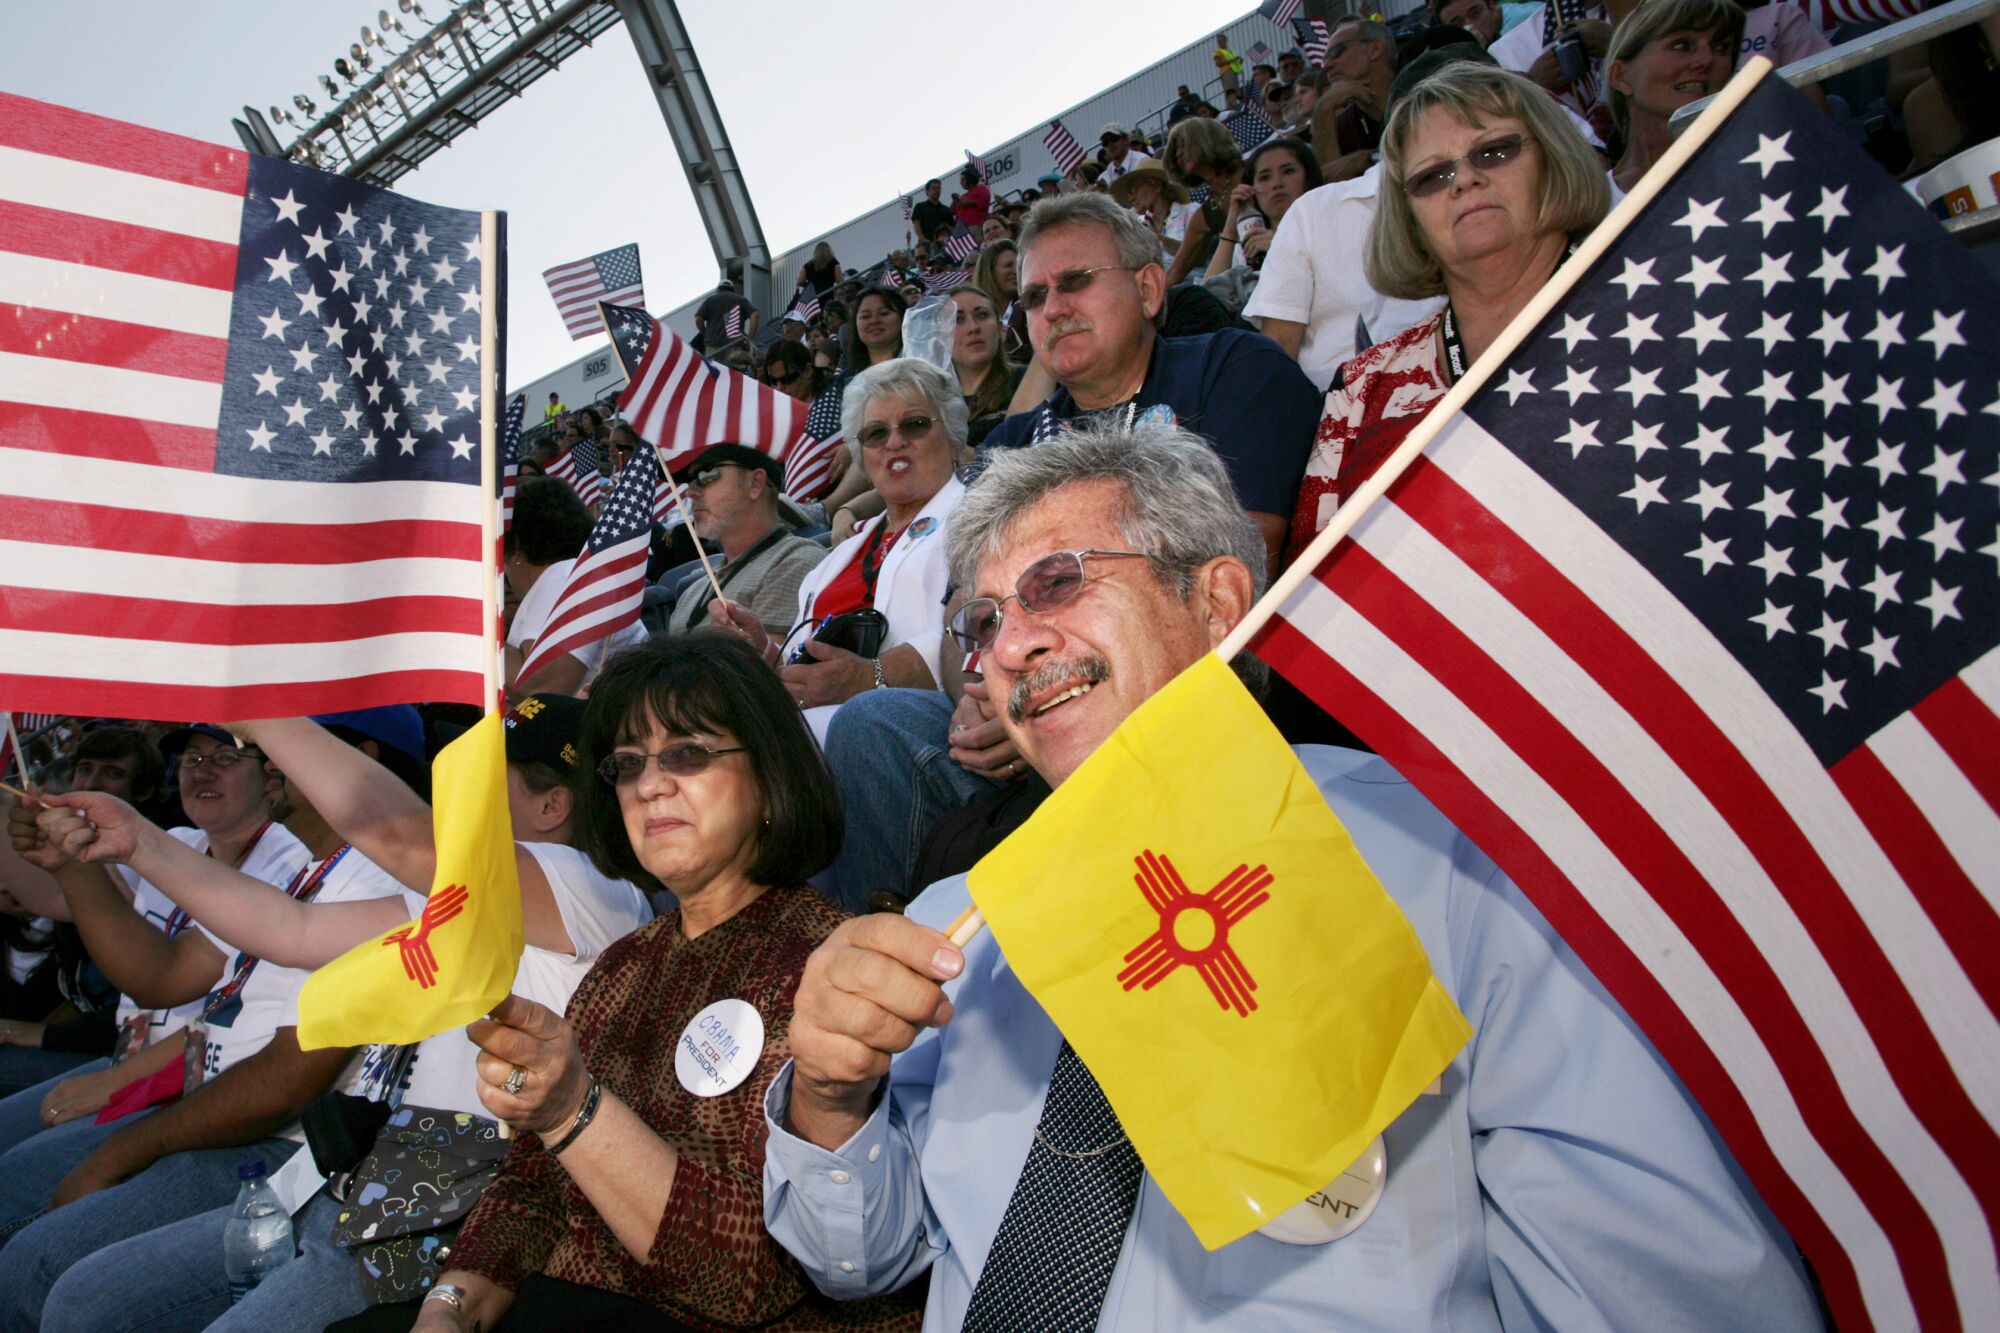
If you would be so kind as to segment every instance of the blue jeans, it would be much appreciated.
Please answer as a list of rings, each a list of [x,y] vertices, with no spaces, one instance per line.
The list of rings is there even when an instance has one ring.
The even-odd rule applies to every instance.
[[[4,1153],[30,1138],[44,1131],[40,1108],[42,1101],[55,1086],[66,1079],[98,1071],[110,1067],[110,1057],[98,1057],[0,1099],[0,1153]]]
[[[34,1085],[75,1072],[87,1065],[100,1067],[108,1057],[95,1056],[87,1052],[55,1051],[16,1046],[0,1047],[0,1097],[8,1096]]]
[[[293,1218],[298,1257],[269,1276],[238,1305],[230,1305],[223,1255],[223,1232],[232,1207],[228,1204],[110,1245],[76,1263],[52,1286],[42,1311],[42,1333],[172,1333],[205,1329],[239,1332],[280,1328],[317,1329],[368,1308],[354,1257],[331,1240],[340,1205],[323,1191]]]
[[[94,1123],[93,1117],[87,1116],[39,1132],[0,1155],[0,1247],[11,1247],[12,1237],[43,1214],[59,1184],[83,1159],[132,1120],[131,1116],[102,1126]]]
[[[238,1188],[237,1164],[246,1159],[261,1156],[273,1172],[300,1147],[287,1139],[269,1138],[249,1145],[192,1150],[168,1155],[127,1180],[47,1213],[16,1233],[0,1252],[0,1333],[26,1333],[37,1328],[50,1290],[72,1266],[110,1245],[190,1217],[232,1204]],[[126,1282],[137,1275],[120,1275],[118,1291],[122,1300]],[[221,1254],[218,1230],[215,1263],[220,1271]],[[58,1136],[67,1125],[40,1137]]]
[[[815,882],[851,912],[866,913],[869,896],[880,890],[910,895],[910,881],[926,838],[945,815],[1003,787],[960,766],[949,754],[950,697],[942,691],[894,688],[863,691],[840,706],[829,727],[824,750],[842,801],[845,831],[841,854]]]

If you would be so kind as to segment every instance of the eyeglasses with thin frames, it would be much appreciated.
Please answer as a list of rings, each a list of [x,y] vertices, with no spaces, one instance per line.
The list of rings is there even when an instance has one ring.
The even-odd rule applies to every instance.
[[[895,423],[874,423],[859,430],[856,437],[862,448],[871,450],[880,448],[886,445],[892,433],[899,433],[904,440],[913,442],[925,438],[936,423],[934,418],[924,415],[910,415]]]
[[[1047,614],[1078,599],[1086,585],[1086,560],[1090,558],[1150,558],[1146,553],[1126,550],[1083,549],[1056,551],[1033,562],[1017,579],[1014,593],[1002,598],[981,597],[968,600],[951,617],[948,628],[956,643],[966,653],[991,649],[1002,627],[1005,602],[1018,601],[1023,609],[1034,614]]]
[[[196,772],[204,765],[211,765],[219,771],[230,769],[242,762],[251,761],[262,763],[265,757],[261,752],[249,747],[238,749],[218,749],[205,755],[183,752],[179,759],[180,768],[186,772]]]
[[[1098,274],[1110,271],[1137,272],[1137,266],[1111,264],[1067,271],[1056,276],[1052,289],[1065,296],[1076,296],[1089,288]],[[1051,292],[1051,285],[1032,284],[1021,289],[1018,300],[1029,311],[1041,310]]]
[[[720,756],[745,752],[745,747],[713,748],[689,741],[669,746],[656,754],[624,750],[615,751],[600,762],[596,771],[604,782],[616,788],[636,783],[646,770],[649,762],[656,764],[660,771],[677,778],[697,775],[704,771]]]
[[[1517,160],[1524,149],[1535,141],[1527,136],[1519,134],[1507,134],[1482,142],[1464,156],[1438,163],[1404,180],[1403,189],[1406,196],[1413,198],[1428,197],[1450,187],[1456,179],[1461,166],[1468,167],[1484,176]]]

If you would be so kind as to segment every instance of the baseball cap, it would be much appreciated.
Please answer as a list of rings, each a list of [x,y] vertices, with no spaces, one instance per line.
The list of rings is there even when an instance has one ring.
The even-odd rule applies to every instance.
[[[235,740],[227,730],[219,725],[197,722],[187,724],[168,732],[160,738],[159,746],[162,756],[171,763],[195,736],[206,736],[234,746]]]
[[[674,470],[674,479],[684,482],[702,468],[721,463],[734,463],[764,471],[775,487],[783,483],[783,467],[776,459],[753,448],[735,443],[719,443],[705,448],[686,464]]]
[[[1061,174],[1053,171],[1045,173],[1038,177],[1037,186],[1052,185],[1060,185],[1064,179]]]
[[[1107,139],[1123,137],[1129,137],[1130,131],[1121,124],[1114,122],[1105,125],[1100,132],[1100,143]]]
[[[351,731],[401,753],[421,765],[425,760],[424,732],[421,717],[413,706],[408,704],[314,715],[312,720],[325,728]]]
[[[576,740],[586,708],[583,701],[571,696],[554,693],[537,693],[508,708],[504,718],[507,761],[516,764],[540,763],[566,775],[574,770],[578,755]]]

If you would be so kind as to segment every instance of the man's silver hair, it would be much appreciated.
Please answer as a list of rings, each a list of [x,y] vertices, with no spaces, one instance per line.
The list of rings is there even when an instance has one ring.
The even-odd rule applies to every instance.
[[[1115,481],[1126,494],[1116,519],[1127,549],[1145,553],[1156,579],[1183,600],[1191,594],[1195,570],[1219,556],[1235,557],[1248,567],[1258,596],[1265,590],[1268,557],[1263,537],[1243,509],[1221,459],[1201,437],[1177,427],[1085,426],[1029,448],[991,450],[985,470],[968,490],[951,517],[948,557],[954,584],[973,593],[979,565],[998,555],[1016,518],[1064,486],[1095,481]],[[1262,686],[1261,663],[1246,651],[1232,663],[1253,689]]]
[[[1017,246],[1024,262],[1041,232],[1058,227],[1072,225],[1094,225],[1106,227],[1111,233],[1122,265],[1135,269],[1160,262],[1161,248],[1159,238],[1140,218],[1107,195],[1096,193],[1061,194],[1041,199],[1030,210],[1018,235]]]
[[[967,444],[970,415],[956,378],[919,357],[900,357],[872,366],[854,377],[843,393],[841,411],[842,430],[855,463],[861,460],[860,431],[867,406],[876,397],[887,395],[924,403],[942,425],[954,455]]]

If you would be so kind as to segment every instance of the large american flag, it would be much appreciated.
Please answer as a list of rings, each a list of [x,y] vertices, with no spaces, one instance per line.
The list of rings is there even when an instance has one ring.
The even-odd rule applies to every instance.
[[[2000,291],[1912,200],[1802,97],[1769,76],[1732,117],[1290,599],[1256,650],[1398,766],[1515,878],[1673,1063],[1815,1267],[1842,1327],[1993,1327],[2000,1305],[1995,1238],[2000,1232],[2000,763],[2000,577]]]
[[[645,302],[638,245],[633,243],[545,270],[544,278],[572,340],[592,337],[602,329],[595,309],[599,301],[643,307]]]
[[[498,374],[482,323],[483,236],[499,248],[500,217],[431,207],[354,180],[0,93],[0,584],[0,700],[17,709],[160,718],[298,714],[419,700],[482,702],[491,557],[481,538],[491,495],[480,483],[484,385]]]
[[[712,443],[738,443],[784,460],[805,419],[805,406],[777,389],[703,358],[686,342],[642,310],[606,305],[602,316],[629,379],[619,399],[620,413],[639,437],[659,449],[661,470],[671,475]]]
[[[602,477],[597,446],[593,438],[584,438],[551,460],[546,469],[546,475],[570,485],[582,503],[588,506],[597,504],[602,497]]]
[[[655,507],[656,484],[661,475],[656,451],[648,444],[637,449],[598,517],[583,551],[575,561],[545,625],[515,679],[527,683],[540,668],[559,654],[572,653],[632,625],[638,619],[645,582]]]
[[[1058,119],[1051,122],[1044,136],[1044,142],[1052,156],[1057,170],[1066,176],[1082,164],[1086,157],[1085,149]]]
[[[840,410],[846,381],[837,377],[811,404],[802,431],[787,460],[784,492],[798,500],[809,500],[819,497],[828,487],[833,454],[845,445]]]
[[[518,484],[523,420],[525,408],[525,395],[516,395],[509,404],[501,433],[500,455],[501,469],[501,528],[503,532],[510,526]]]

